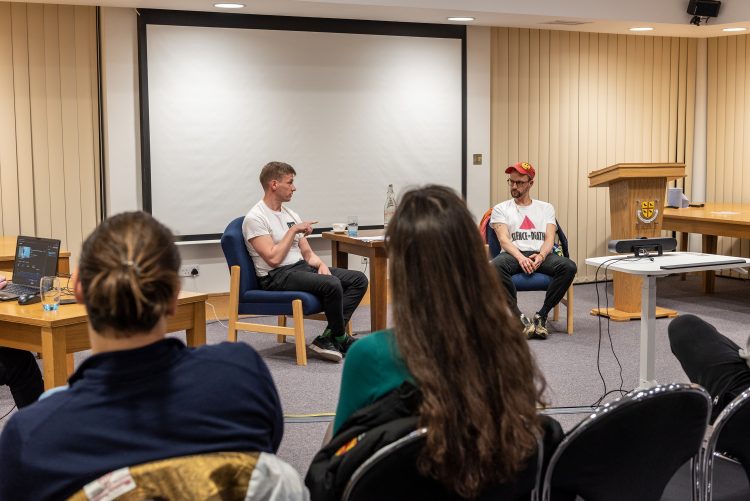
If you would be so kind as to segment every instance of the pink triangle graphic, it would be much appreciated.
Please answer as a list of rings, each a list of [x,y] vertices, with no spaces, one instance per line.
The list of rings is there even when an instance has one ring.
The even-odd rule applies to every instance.
[[[528,230],[535,229],[535,225],[532,222],[528,217],[529,216],[525,216],[523,221],[519,228],[519,229]]]

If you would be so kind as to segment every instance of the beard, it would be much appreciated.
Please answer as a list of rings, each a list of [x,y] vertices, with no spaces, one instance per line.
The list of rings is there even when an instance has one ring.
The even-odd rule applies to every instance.
[[[521,192],[520,191],[516,189],[512,189],[511,192],[511,197],[515,199],[520,197],[521,196]]]

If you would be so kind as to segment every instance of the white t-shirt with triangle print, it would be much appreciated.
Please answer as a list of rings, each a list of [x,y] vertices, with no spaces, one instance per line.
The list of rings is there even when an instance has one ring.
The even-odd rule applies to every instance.
[[[554,207],[549,203],[533,199],[531,204],[524,206],[518,205],[513,198],[499,204],[494,207],[491,215],[490,224],[501,223],[507,225],[512,242],[522,251],[529,251],[538,252],[545,240],[547,224],[556,224]]]

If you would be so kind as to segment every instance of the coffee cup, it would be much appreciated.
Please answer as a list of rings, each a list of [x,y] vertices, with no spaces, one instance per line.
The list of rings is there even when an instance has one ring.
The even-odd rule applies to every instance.
[[[332,224],[333,232],[338,233],[342,233],[346,231],[347,229],[347,224],[345,223],[334,223]]]

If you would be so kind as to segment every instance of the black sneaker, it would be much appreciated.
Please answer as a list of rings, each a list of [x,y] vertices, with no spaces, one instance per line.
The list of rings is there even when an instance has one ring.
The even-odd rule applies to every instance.
[[[547,339],[548,335],[548,330],[546,326],[547,317],[542,317],[537,313],[534,317],[533,321],[534,329],[534,333],[532,337],[540,339]]]
[[[522,313],[519,317],[522,325],[522,331],[524,336],[528,339],[532,339],[534,336],[535,327],[531,320]]]
[[[341,354],[345,357],[349,348],[358,340],[353,337],[347,334],[344,340],[340,342],[334,338],[333,342],[334,346],[338,349]]]
[[[333,342],[330,336],[317,336],[309,346],[310,349],[323,359],[335,362],[339,362],[342,360],[343,356],[337,347]]]

